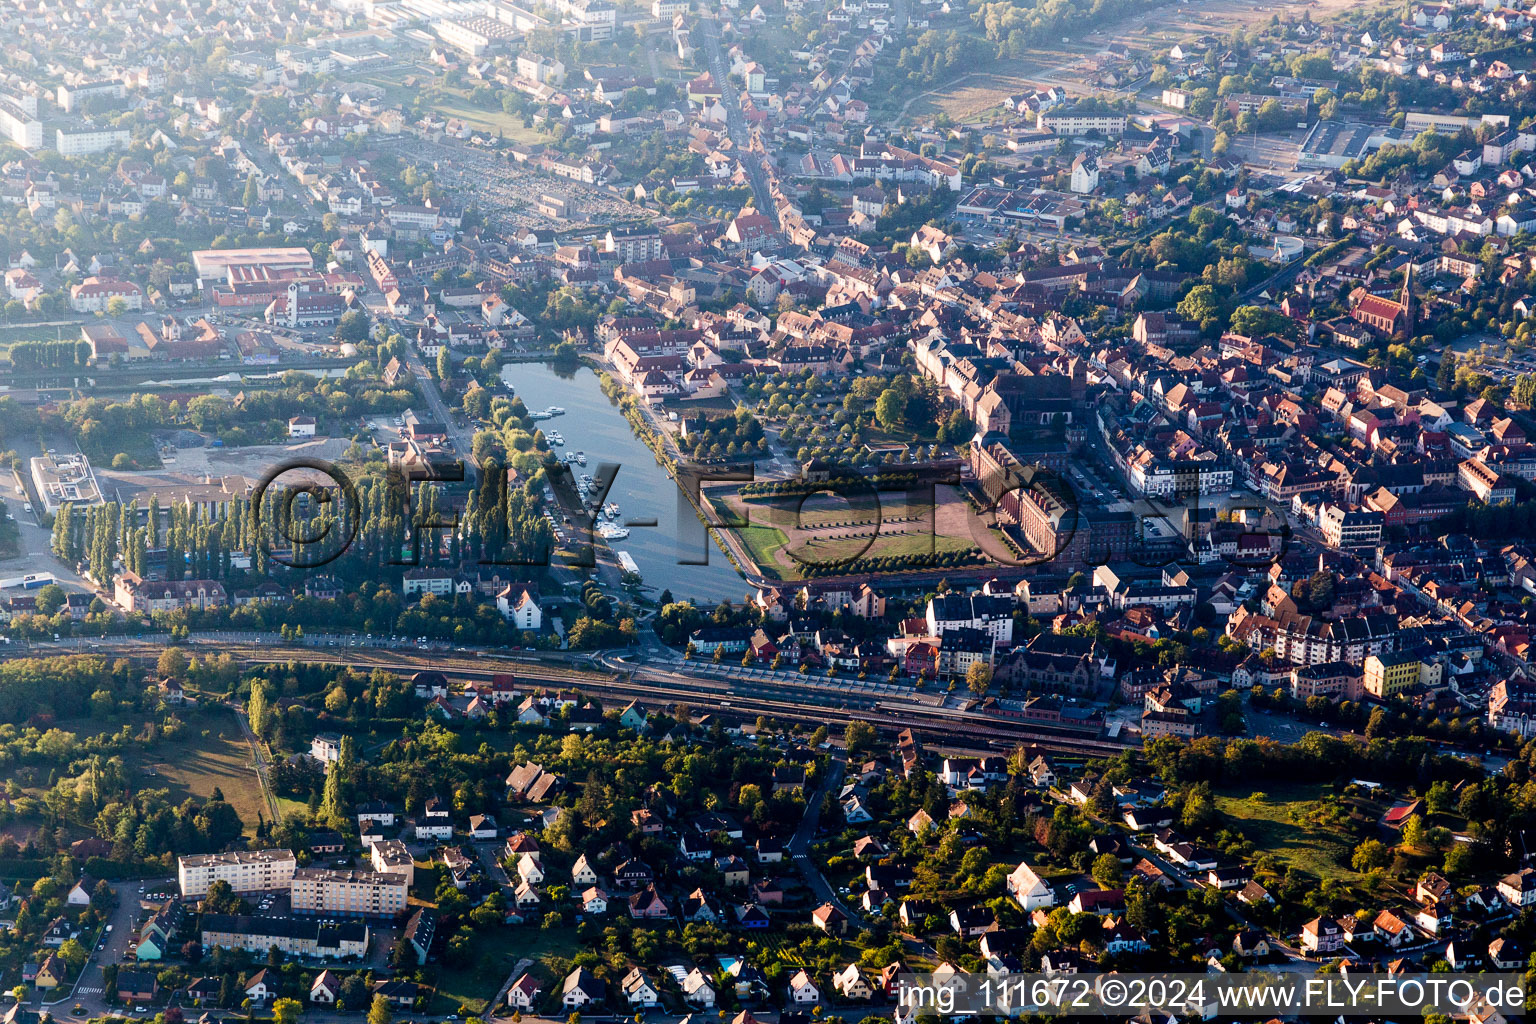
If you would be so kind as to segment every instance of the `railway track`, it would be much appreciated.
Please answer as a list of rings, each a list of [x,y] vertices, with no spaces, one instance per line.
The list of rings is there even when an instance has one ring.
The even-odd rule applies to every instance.
[[[911,727],[921,738],[944,745],[963,744],[966,749],[996,752],[1023,744],[1053,752],[1090,756],[1114,756],[1134,746],[1123,742],[1074,734],[1039,723],[997,723],[957,709],[936,708],[872,695],[847,694],[841,707],[743,692],[746,687],[734,681],[699,678],[686,685],[644,678],[633,680],[588,680],[579,684],[581,691],[591,697],[679,704],[735,719],[752,720],[760,716],[815,726],[844,727],[854,721],[863,721],[890,735]],[[488,680],[496,673],[488,669],[455,669],[444,673],[465,680]],[[560,684],[563,680],[541,678],[530,674],[519,677],[529,683]]]
[[[543,687],[576,689],[605,703],[636,700],[666,707],[677,705],[743,722],[766,716],[781,722],[841,729],[859,720],[890,736],[909,728],[928,745],[959,752],[994,753],[1027,744],[1048,752],[1089,757],[1112,757],[1136,745],[1098,737],[1090,737],[1036,722],[1012,722],[987,719],[961,709],[936,707],[881,695],[815,688],[809,681],[799,693],[789,684],[690,676],[680,680],[660,679],[640,668],[630,677],[515,661],[485,663],[463,658],[430,660],[350,650],[343,656],[308,648],[275,648],[241,644],[198,644],[199,649],[229,653],[242,665],[282,664],[297,660],[341,666],[365,672],[378,668],[405,674],[432,669],[458,681],[489,682],[494,676],[511,672],[522,682]],[[153,664],[157,651],[120,653],[131,660]]]

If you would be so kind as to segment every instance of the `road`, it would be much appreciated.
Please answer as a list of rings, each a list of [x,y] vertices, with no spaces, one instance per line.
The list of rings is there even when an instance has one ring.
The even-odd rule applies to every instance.
[[[789,844],[789,852],[796,866],[815,895],[818,905],[830,902],[846,915],[850,923],[860,921],[860,916],[850,909],[827,880],[820,868],[809,854],[818,832],[822,805],[827,795],[836,795],[841,789],[847,763],[841,758],[835,758],[830,763],[828,775],[807,798],[805,811],[798,827]]]
[[[1268,291],[1271,296],[1277,297],[1289,287],[1290,281],[1302,270],[1308,255],[1304,250],[1300,255],[1264,280],[1246,289],[1242,294],[1243,299],[1254,299],[1262,292]]]
[[[708,56],[711,72],[722,93],[721,102],[727,112],[727,132],[737,148],[737,153],[751,185],[757,209],[765,215],[776,220],[776,209],[760,163],[760,158],[749,150],[750,134],[740,109],[739,90],[729,78],[723,49],[719,39],[718,24],[715,18],[707,16],[700,19],[708,51]]]
[[[13,557],[0,559],[0,578],[42,571],[50,572],[66,590],[96,591],[95,586],[53,554],[51,529],[42,525],[43,506],[29,473],[29,459],[44,455],[36,435],[28,436],[19,434],[10,440],[22,460],[23,471],[10,473],[10,485],[3,496],[9,512],[18,526],[18,553]],[[28,502],[33,510],[29,514],[24,508]],[[66,450],[61,444],[59,451]]]
[[[454,446],[455,452],[460,459],[467,462],[471,459],[473,435],[473,429],[459,427],[444,400],[435,379],[428,370],[415,346],[411,345],[407,347],[406,364],[420,384],[425,399],[433,417],[442,424]]]
[[[82,936],[82,941],[91,943],[90,957],[71,991],[46,994],[40,992],[33,994],[39,1005],[50,1005],[58,1017],[78,1017],[70,1011],[77,1002],[84,1008],[84,1017],[99,1017],[113,1008],[105,1001],[103,964],[122,962],[127,954],[128,944],[140,916],[139,903],[142,893],[147,890],[175,889],[175,879],[158,879],[109,883],[115,895],[115,905],[106,922],[113,931],[101,935],[102,942],[91,942],[96,936]]]

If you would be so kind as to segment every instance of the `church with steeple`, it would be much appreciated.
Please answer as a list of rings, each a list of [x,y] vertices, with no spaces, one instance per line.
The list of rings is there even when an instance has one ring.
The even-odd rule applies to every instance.
[[[1406,265],[1404,281],[1398,301],[1372,294],[1365,287],[1357,287],[1350,293],[1351,317],[1370,328],[1376,333],[1393,341],[1405,341],[1412,336],[1416,318],[1412,288],[1413,266],[1411,261]]]

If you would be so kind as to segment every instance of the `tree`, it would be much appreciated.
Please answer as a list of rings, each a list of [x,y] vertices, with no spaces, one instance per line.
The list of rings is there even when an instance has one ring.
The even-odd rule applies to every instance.
[[[216,913],[239,913],[242,908],[242,901],[239,896],[234,893],[231,886],[226,880],[220,879],[211,883],[204,899],[204,907]]]
[[[448,349],[444,347],[439,350],[436,362],[436,371],[439,379],[446,381],[452,376],[452,360]]]
[[[271,723],[271,715],[267,698],[265,685],[260,681],[252,681],[250,696],[247,702],[247,713],[251,730],[259,737],[263,737]]]
[[[64,590],[56,584],[50,583],[39,590],[35,597],[35,604],[38,611],[42,614],[52,616],[62,608],[66,602],[66,596]]]
[[[354,972],[347,975],[342,984],[340,995],[340,1001],[342,1008],[353,1011],[361,1010],[368,1002],[368,990],[366,981],[362,974]],[[399,942],[404,942],[403,937]]]
[[[157,663],[157,671],[162,676],[180,680],[185,676],[188,666],[188,659],[186,655],[179,647],[169,647],[160,653]]]
[[[1444,861],[1444,872],[1447,876],[1453,877],[1464,874],[1472,867],[1473,853],[1470,844],[1460,843],[1454,843],[1446,853]]]
[[[967,685],[970,691],[978,696],[984,696],[990,687],[993,677],[993,669],[989,663],[982,661],[975,661],[968,668],[966,674]]]
[[[1525,408],[1536,406],[1536,374],[1522,374],[1516,381],[1512,394],[1514,401]]]
[[[1402,827],[1401,832],[1402,845],[1406,848],[1417,849],[1424,845],[1425,837],[1425,829],[1422,818],[1417,814],[1409,817]]]
[[[1456,378],[1457,360],[1453,354],[1447,351],[1442,354],[1438,364],[1436,376],[1436,385],[1443,390],[1450,390],[1455,386]]]
[[[345,827],[347,819],[343,806],[346,802],[345,792],[351,767],[348,756],[348,747],[352,738],[348,736],[343,738],[343,752],[341,758],[329,767],[324,784],[319,815],[331,828],[339,830]]]
[[[375,994],[367,1016],[367,1024],[393,1024],[393,1014],[388,999],[382,995]]]
[[[1354,851],[1351,860],[1351,866],[1358,872],[1362,873],[1385,867],[1391,862],[1391,852],[1385,844],[1375,839],[1368,839],[1358,845]]]
[[[1450,813],[1455,806],[1455,794],[1449,782],[1442,780],[1432,785],[1426,795],[1426,804],[1429,810],[1434,813]]]
[[[1222,305],[1212,285],[1202,283],[1193,287],[1177,305],[1177,311],[1183,318],[1200,323],[1203,331],[1209,333],[1219,326],[1222,313]]]
[[[58,948],[58,955],[69,967],[72,972],[78,972],[85,964],[89,957],[89,952],[77,939],[68,939]]]
[[[875,411],[876,419],[884,429],[890,430],[898,428],[903,425],[906,401],[905,397],[893,388],[882,391],[876,402]]]
[[[1292,328],[1292,322],[1281,313],[1250,305],[1245,305],[1234,310],[1230,322],[1230,329],[1234,332],[1251,337],[1259,337],[1266,334],[1285,334]]]
[[[1208,787],[1203,785],[1190,791],[1184,799],[1181,816],[1181,821],[1186,827],[1197,828],[1209,823],[1215,817],[1215,806]]]
[[[1311,53],[1294,55],[1289,63],[1292,76],[1305,79],[1327,79],[1332,73],[1334,68],[1333,59],[1328,52],[1316,51]]]
[[[863,721],[851,721],[845,729],[845,746],[850,757],[873,748],[876,737],[876,731],[870,723]]]
[[[303,1006],[297,999],[289,998],[281,998],[273,1002],[272,1009],[274,1024],[296,1024],[303,1011]]]
[[[1118,888],[1123,876],[1122,866],[1118,858],[1115,854],[1107,852],[1098,856],[1092,863],[1091,874],[1094,880],[1101,888],[1108,889]]]
[[[352,310],[342,315],[337,325],[335,332],[336,339],[341,342],[359,343],[369,336],[370,326],[368,315],[360,310]]]

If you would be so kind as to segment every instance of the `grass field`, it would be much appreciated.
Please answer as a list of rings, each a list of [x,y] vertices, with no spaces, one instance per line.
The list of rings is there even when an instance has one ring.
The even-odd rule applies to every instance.
[[[787,543],[787,538],[783,531],[774,527],[760,526],[747,526],[734,531],[746,545],[752,558],[759,566],[768,567],[776,565],[784,547]]]
[[[783,502],[782,508],[766,507],[771,509],[768,516],[778,522],[780,515],[792,522],[797,513],[800,526],[807,529],[878,520],[884,523],[912,517],[929,517],[932,513],[932,503],[919,501],[909,502],[901,495],[880,496],[872,492],[847,498],[823,493],[810,496],[803,504],[792,500]]]
[[[1025,78],[1000,72],[971,72],[944,85],[918,95],[906,110],[910,117],[934,116],[944,114],[957,124],[985,120],[987,116],[1001,113],[1004,100],[1010,95],[1033,89],[1034,85]]]
[[[476,961],[463,969],[443,968],[439,973],[436,997],[428,1010],[435,1014],[455,1013],[466,1003],[479,1011],[494,994],[519,960],[528,959],[543,963],[551,956],[569,956],[582,948],[577,944],[575,927],[543,929],[534,924],[509,928],[498,928],[475,936]],[[553,981],[553,997],[558,1004],[558,978],[549,978],[546,970],[546,981]]]
[[[1242,0],[1185,0],[1176,4],[1167,4],[1090,32],[1075,32],[1059,44],[1054,40],[1019,58],[992,59],[994,44],[983,41],[979,45],[984,56],[953,77],[928,89],[898,89],[885,96],[870,96],[871,116],[923,118],[945,114],[957,123],[975,122],[995,112],[1007,95],[1046,85],[1068,86],[1074,93],[1097,91],[1095,67],[1098,57],[1110,43],[1122,43],[1139,55],[1154,54],[1207,33],[1222,35],[1268,21],[1275,16],[1298,18],[1305,12],[1314,23],[1324,22],[1341,12],[1360,7],[1358,0],[1271,0],[1265,4]]]
[[[1275,855],[1287,864],[1322,880],[1331,879],[1352,882],[1360,877],[1346,865],[1355,840],[1345,831],[1312,824],[1305,820],[1308,811],[1316,806],[1322,794],[1322,786],[1317,784],[1279,784],[1268,786],[1259,800],[1252,789],[1222,791],[1215,794],[1216,807],[1231,828],[1253,842],[1258,849]]]
[[[536,129],[524,127],[521,116],[508,115],[498,109],[492,110],[476,106],[468,102],[466,93],[439,85],[442,93],[432,107],[445,116],[459,118],[473,127],[493,131],[499,130],[504,138],[517,142],[528,143],[541,141],[545,137]],[[402,77],[411,72],[422,78],[425,73],[419,69],[407,69],[395,72],[385,71],[368,76],[363,80],[384,89],[390,101],[409,105],[415,90],[402,84]]]
[[[174,800],[181,800],[188,796],[207,798],[217,787],[237,812],[248,834],[254,834],[259,815],[271,817],[252,763],[251,752],[232,713],[214,713],[191,717],[186,741],[149,751],[135,751],[127,758],[129,765],[145,772],[144,787],[169,789]]]
[[[812,564],[866,557],[900,557],[971,550],[976,546],[967,538],[939,536],[930,536],[926,530],[917,534],[824,538],[810,537],[792,546],[793,554]]]
[[[307,802],[291,799],[286,797],[278,796],[277,803],[280,811],[284,818],[294,814],[300,815],[302,819],[307,817],[309,813]]]
[[[259,814],[270,817],[248,746],[232,711],[221,708],[191,709],[180,712],[186,729],[176,740],[160,740],[152,749],[136,744],[123,750],[123,760],[134,789],[165,789],[176,804],[190,797],[207,799],[216,787],[237,811],[248,835],[254,835]],[[124,718],[115,717],[105,721],[89,718],[60,719],[53,727],[75,734],[82,741],[97,735],[118,733],[126,724],[137,737],[149,721],[160,721],[159,716],[140,713]],[[24,794],[40,797],[47,787],[46,777],[22,775]],[[291,809],[307,814],[306,804],[285,800]]]
[[[499,131],[504,138],[521,143],[544,142],[545,138],[536,128],[524,127],[521,117],[506,114],[499,110],[493,111],[471,105],[467,100],[445,97],[434,104],[434,108],[446,116],[459,118],[472,126],[492,131]]]
[[[862,557],[899,557],[975,550],[985,529],[968,523],[966,506],[957,501],[942,501],[938,510],[929,501],[909,501],[903,494],[881,494],[878,501],[856,497],[851,503],[825,495],[811,498],[802,507],[794,497],[747,501],[737,496],[713,498],[724,521],[747,521],[750,525],[736,530],[756,565],[766,574],[787,581],[802,579],[805,564],[833,565]]]

